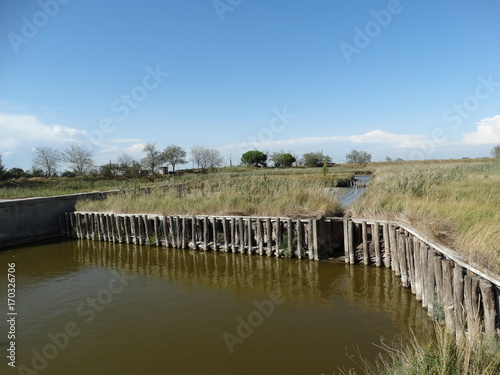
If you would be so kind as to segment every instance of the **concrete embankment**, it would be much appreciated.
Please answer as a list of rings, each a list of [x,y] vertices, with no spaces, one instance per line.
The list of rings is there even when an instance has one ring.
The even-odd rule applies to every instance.
[[[59,217],[62,212],[70,212],[75,210],[76,202],[80,199],[102,199],[112,193],[117,193],[117,191],[107,191],[109,192],[76,194],[52,197],[44,197],[0,200],[0,249],[5,247],[28,243],[39,240],[54,238],[60,236],[60,229]]]

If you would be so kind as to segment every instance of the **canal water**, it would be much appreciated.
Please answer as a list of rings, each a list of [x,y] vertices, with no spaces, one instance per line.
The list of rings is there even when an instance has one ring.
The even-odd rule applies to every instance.
[[[381,336],[387,344],[411,334],[410,330],[422,337],[431,324],[425,312],[409,291],[400,287],[400,281],[388,269],[292,259],[280,259],[250,255],[219,253],[114,244],[83,240],[40,244],[0,253],[0,297],[3,316],[0,323],[1,374],[96,375],[125,374],[288,374],[332,374],[340,368],[355,368],[352,356],[359,363],[359,354],[372,363],[380,352]],[[15,368],[9,367],[7,355],[11,339],[7,339],[7,263],[15,263],[16,287]]]

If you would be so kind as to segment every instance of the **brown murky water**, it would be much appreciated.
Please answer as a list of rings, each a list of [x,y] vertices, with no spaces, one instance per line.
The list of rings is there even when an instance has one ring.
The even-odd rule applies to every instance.
[[[430,323],[425,312],[409,291],[399,287],[399,280],[388,269],[234,254],[204,252],[90,242],[84,240],[31,246],[0,253],[0,294],[2,318],[0,324],[1,374],[99,375],[124,374],[331,374],[340,367],[354,367],[348,356],[360,352],[366,360],[373,361],[380,351],[377,346],[382,336],[388,341],[408,334],[410,328],[418,334],[422,334]],[[9,367],[6,355],[9,347],[7,315],[7,264],[15,261],[16,287],[16,368]]]

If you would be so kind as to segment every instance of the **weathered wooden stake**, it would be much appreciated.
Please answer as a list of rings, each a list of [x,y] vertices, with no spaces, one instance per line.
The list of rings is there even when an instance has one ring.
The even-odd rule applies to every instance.
[[[259,251],[259,255],[263,255],[264,253],[264,236],[263,223],[261,218],[258,218],[257,221],[257,232]]]
[[[208,251],[209,229],[209,221],[207,216],[203,217],[203,234],[204,250],[205,252]]]
[[[382,265],[382,261],[381,248],[379,232],[380,230],[380,226],[379,224],[376,220],[372,227],[372,241],[374,242],[375,254],[375,264],[378,268]]]
[[[368,266],[370,262],[368,248],[368,242],[367,235],[368,237],[367,229],[367,225],[366,221],[363,220],[361,224],[361,230],[363,254],[363,264]]]
[[[426,285],[426,289],[427,307],[428,315],[432,317],[434,314],[435,282],[434,263],[434,252],[429,250],[427,253],[427,266]]]
[[[287,243],[288,251],[290,255],[290,257],[293,257],[293,223],[291,219],[287,219]]]
[[[224,251],[227,253],[229,251],[229,247],[228,234],[227,222],[226,218],[222,217],[223,234],[224,240]]]
[[[448,260],[441,260],[442,276],[442,304],[445,316],[445,323],[446,327],[449,332],[454,332],[455,328],[454,315],[453,285],[453,271],[452,262]]]
[[[402,284],[404,287],[408,287],[408,271],[406,255],[406,243],[405,236],[403,232],[398,232],[398,255],[400,272],[401,276]]]
[[[353,230],[354,225],[352,221],[350,219],[348,222],[348,243],[349,263],[354,265],[355,261],[354,240]]]
[[[273,246],[272,239],[272,225],[271,220],[270,218],[266,218],[266,233],[267,251],[267,255],[270,256],[272,255],[272,244]]]
[[[238,220],[238,225],[239,231],[238,229],[239,235],[239,250],[241,254],[243,254],[245,250],[245,245],[244,236],[245,238],[244,232],[245,234],[244,227],[244,221],[243,217],[239,217]]]
[[[495,307],[495,298],[492,284],[489,281],[482,279],[479,284],[480,288],[483,305],[484,321],[484,329],[485,335],[489,340],[495,337],[496,316],[497,314]]]
[[[383,226],[383,230],[384,250],[384,265],[386,268],[390,268],[391,264],[391,251],[390,247],[389,228],[389,224],[384,222]]]
[[[303,239],[304,233],[303,235],[304,230],[302,221],[299,218],[296,223],[297,227],[297,257],[300,259],[302,259]]]
[[[453,271],[453,293],[454,315],[456,339],[459,340],[463,339],[464,333],[464,281],[463,268],[455,264]]]

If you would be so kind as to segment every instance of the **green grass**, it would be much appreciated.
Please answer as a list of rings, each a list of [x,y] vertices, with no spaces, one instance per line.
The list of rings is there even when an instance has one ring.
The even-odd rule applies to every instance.
[[[450,247],[467,256],[472,261],[496,273],[500,272],[500,212],[500,162],[493,159],[482,160],[435,162],[408,162],[378,167],[367,191],[350,209],[350,215],[358,217],[394,220],[408,223],[436,241]]]

